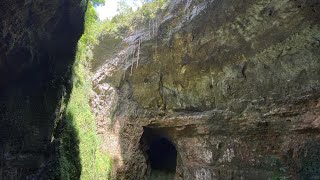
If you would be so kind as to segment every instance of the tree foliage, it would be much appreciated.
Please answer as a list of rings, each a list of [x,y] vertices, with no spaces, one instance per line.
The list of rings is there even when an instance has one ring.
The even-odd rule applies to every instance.
[[[96,6],[100,6],[105,5],[105,0],[91,0],[92,5],[96,7]]]
[[[101,28],[102,32],[103,33],[107,33],[112,34],[119,37],[124,37],[135,30],[136,30],[140,27],[146,27],[151,22],[149,21],[154,22],[156,20],[157,16],[160,12],[164,10],[167,4],[168,0],[144,0],[143,2],[144,4],[139,8],[135,11],[128,5],[126,1],[123,0],[119,2],[118,8],[119,14],[115,16],[110,20],[108,19],[102,22]]]

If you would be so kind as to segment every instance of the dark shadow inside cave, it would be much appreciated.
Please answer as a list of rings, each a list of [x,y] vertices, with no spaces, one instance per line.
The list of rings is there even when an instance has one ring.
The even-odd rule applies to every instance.
[[[141,147],[145,155],[147,161],[151,179],[173,179],[176,172],[177,160],[177,151],[174,145],[170,140],[170,139],[167,135],[163,130],[158,128],[144,127],[144,132],[141,139]]]
[[[165,138],[162,137],[152,141],[150,145],[149,154],[151,169],[160,170],[166,171],[175,172],[176,166],[176,162],[177,152],[173,144]]]

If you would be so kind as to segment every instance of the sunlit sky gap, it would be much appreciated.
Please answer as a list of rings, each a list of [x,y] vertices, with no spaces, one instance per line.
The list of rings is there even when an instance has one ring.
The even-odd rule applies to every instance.
[[[118,9],[118,5],[121,0],[106,0],[106,2],[104,6],[100,6],[96,7],[96,10],[98,14],[100,20],[111,19],[111,18],[119,13]],[[140,0],[124,0],[129,6],[133,8],[134,12],[139,6],[140,8],[142,5],[142,1]]]

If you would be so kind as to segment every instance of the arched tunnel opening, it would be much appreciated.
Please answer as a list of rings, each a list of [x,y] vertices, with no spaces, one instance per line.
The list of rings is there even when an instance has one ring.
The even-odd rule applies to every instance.
[[[177,160],[177,151],[175,146],[167,135],[162,129],[156,128],[144,127],[144,131],[141,139],[140,144],[146,158],[146,162],[147,162],[151,178],[152,179],[160,179],[156,177],[167,177],[164,179],[173,179],[176,172]]]

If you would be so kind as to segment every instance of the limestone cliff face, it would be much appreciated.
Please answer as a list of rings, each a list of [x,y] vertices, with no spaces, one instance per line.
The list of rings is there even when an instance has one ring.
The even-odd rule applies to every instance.
[[[115,170],[116,179],[147,179],[157,171],[168,170],[154,166],[153,143],[164,138],[176,148],[176,168],[174,172],[174,179],[195,179],[199,180],[220,179],[316,179],[320,177],[320,26],[320,5],[318,1],[308,0],[255,0],[225,1],[183,0],[170,2],[166,13],[158,17],[159,22],[155,32],[149,32],[148,27],[141,29],[131,36],[122,41],[106,36],[102,39],[101,45],[95,49],[95,61],[106,61],[96,72],[93,79],[96,95],[92,102],[98,121],[97,125],[104,142],[105,149],[111,152],[116,162]]]
[[[40,0],[25,1],[17,0],[1,0],[0,5],[0,125],[0,179],[48,179],[47,175],[53,179],[57,172],[52,172],[51,166],[55,163],[56,159],[55,154],[55,141],[53,135],[59,119],[63,113],[62,103],[68,99],[67,95],[70,91],[71,75],[71,69],[74,59],[76,44],[83,31],[84,12],[86,8],[86,1],[76,0],[52,0],[48,1]]]

